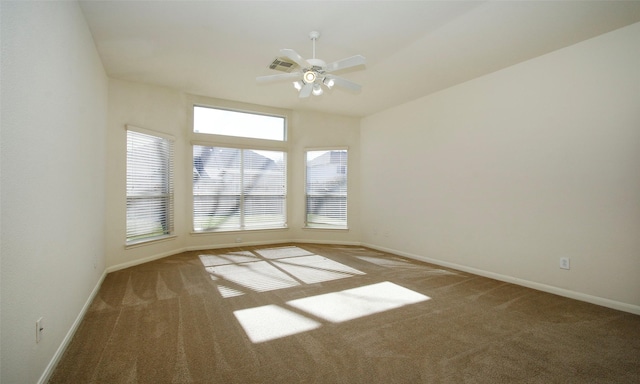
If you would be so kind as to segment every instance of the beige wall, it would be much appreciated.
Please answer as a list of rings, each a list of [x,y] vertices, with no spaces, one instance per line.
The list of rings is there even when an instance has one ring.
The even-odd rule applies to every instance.
[[[362,123],[362,242],[378,247],[602,304],[640,313],[640,65],[640,24],[635,24],[365,118]],[[559,269],[559,257],[571,258],[571,271]]]
[[[302,111],[286,111],[289,117],[289,226],[287,230],[201,235],[191,235],[191,176],[189,108],[191,97],[171,89],[107,79],[80,9],[75,2],[4,2],[0,3],[2,42],[1,171],[0,270],[1,305],[0,382],[29,384],[46,378],[106,271],[185,250],[234,245],[237,237],[245,244],[287,241],[304,241],[365,244],[602,304],[640,313],[640,179],[637,172],[640,161],[640,50],[639,23],[377,114],[362,120]],[[176,238],[125,250],[125,123],[170,134],[176,138]],[[349,147],[349,231],[304,230],[304,148]],[[44,316],[45,333],[41,342],[35,344],[35,320]],[[242,109],[265,108],[217,100],[199,99]],[[559,257],[571,257],[571,271],[558,269]]]
[[[108,151],[107,182],[107,265],[110,271],[183,251],[216,247],[298,241],[349,243],[358,243],[360,218],[357,200],[359,193],[359,119],[308,112],[290,111],[184,94],[176,90],[155,86],[109,79],[109,109],[107,147]],[[191,234],[191,182],[192,175],[191,144],[191,107],[194,103],[241,110],[283,115],[288,116],[288,141],[282,145],[288,152],[288,229],[261,231],[227,232],[204,234]],[[175,239],[125,249],[126,223],[126,133],[125,128],[127,124],[172,135],[176,138],[175,187]],[[348,213],[350,229],[346,231],[304,229],[304,160],[303,153],[305,148],[323,148],[332,146],[349,147],[349,188],[350,196]]]
[[[106,259],[107,267],[118,265],[133,265],[144,259],[169,255],[185,247],[187,239],[187,232],[178,230],[176,238],[143,246],[125,249],[126,231],[126,124],[171,135],[175,138],[175,203],[175,228],[183,229],[188,219],[183,199],[188,192],[185,179],[190,173],[185,160],[187,138],[185,134],[187,119],[187,114],[184,107],[185,99],[181,93],[160,87],[109,79],[109,87],[107,147],[108,158],[107,171],[107,210]]]
[[[0,354],[2,383],[34,383],[46,378],[49,369],[59,356],[83,307],[101,280],[105,266],[105,149],[107,110],[107,79],[87,25],[76,2],[11,2],[1,1],[0,5],[2,42],[1,105],[1,330]],[[44,317],[42,340],[37,344],[35,338],[35,321]]]
[[[290,215],[290,227],[292,231],[292,238],[298,241],[337,243],[360,243],[360,205],[358,199],[360,195],[360,146],[359,119],[311,112],[295,111],[291,120],[293,127],[290,139],[291,143],[291,160],[290,164],[292,173],[289,185],[290,202],[292,206],[292,215]],[[330,230],[304,229],[305,211],[305,169],[304,150],[314,148],[327,148],[329,147],[348,147],[348,230]]]

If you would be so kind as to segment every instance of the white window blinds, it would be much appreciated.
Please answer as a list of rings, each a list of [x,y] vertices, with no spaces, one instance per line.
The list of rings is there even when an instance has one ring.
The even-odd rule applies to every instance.
[[[269,228],[281,228],[286,226],[286,157],[284,152],[193,145],[193,225],[196,232]]]
[[[307,227],[347,228],[347,164],[348,152],[345,148],[336,150],[306,151],[306,223]]]
[[[128,244],[136,243],[172,234],[173,230],[173,158],[174,144],[172,139],[139,132],[128,127],[127,132],[127,186],[126,239]]]

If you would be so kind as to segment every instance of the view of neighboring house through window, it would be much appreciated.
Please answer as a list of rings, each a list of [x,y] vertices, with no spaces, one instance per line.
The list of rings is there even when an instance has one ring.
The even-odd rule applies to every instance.
[[[193,133],[212,135],[210,139],[203,135],[198,135],[199,142],[193,146],[193,228],[195,232],[220,231],[283,228],[287,226],[286,215],[286,154],[282,143],[286,138],[286,122],[285,117],[242,112],[199,106],[194,106],[193,115]],[[221,145],[213,141],[207,145],[208,140],[215,140],[215,135],[240,137],[241,148],[233,145]],[[204,137],[205,142],[199,141]]]
[[[286,157],[283,151],[269,151],[193,145],[193,199],[194,231],[198,232],[207,231],[282,228],[286,226]]]
[[[307,227],[347,228],[347,167],[348,149],[336,149],[334,150],[311,150],[306,152],[306,223]]]
[[[132,244],[157,239],[173,233],[173,157],[174,146],[173,139],[167,136],[157,136],[149,132],[128,126],[127,131],[127,181],[126,188],[127,194],[126,217],[126,238],[127,244]]]

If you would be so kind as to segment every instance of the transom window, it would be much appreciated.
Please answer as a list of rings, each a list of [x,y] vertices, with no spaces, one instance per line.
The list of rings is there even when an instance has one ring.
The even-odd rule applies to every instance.
[[[274,116],[234,111],[215,108],[198,106],[194,106],[193,132],[228,136],[270,140],[285,141],[285,118],[280,116]]]

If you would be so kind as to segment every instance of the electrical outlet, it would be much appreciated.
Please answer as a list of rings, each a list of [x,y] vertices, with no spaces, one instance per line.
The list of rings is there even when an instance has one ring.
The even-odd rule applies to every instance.
[[[43,324],[43,319],[41,316],[36,322],[36,343],[39,343],[42,337],[42,333],[44,329]]]
[[[570,268],[570,259],[567,257],[561,257],[560,260],[560,268],[563,269],[569,270]]]
[[[242,242],[242,238],[238,237],[237,237],[235,241],[237,243],[241,243]]]

